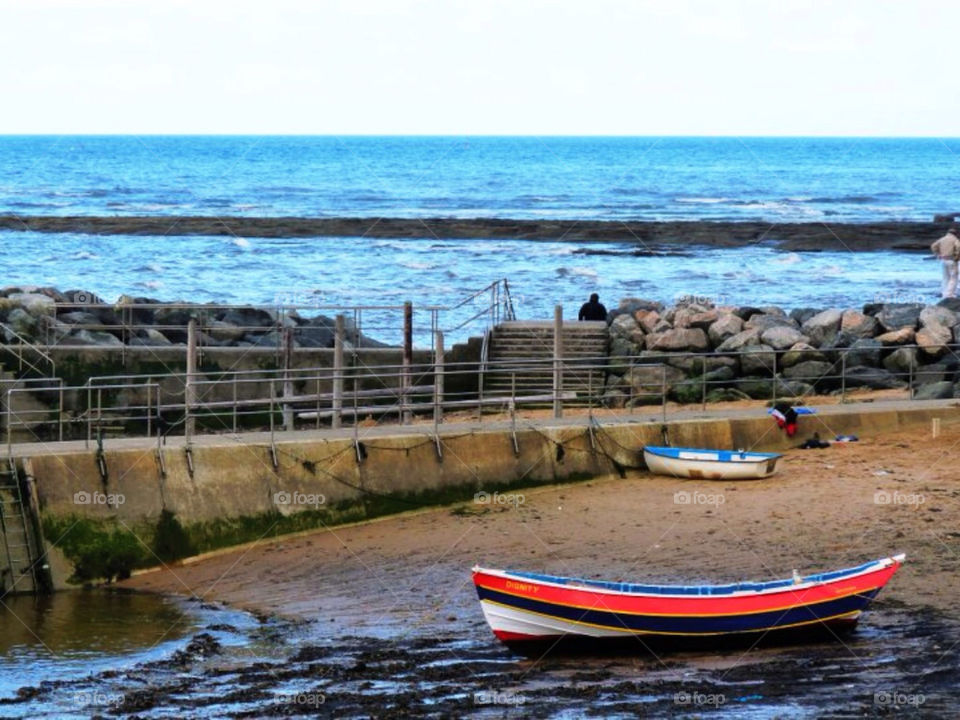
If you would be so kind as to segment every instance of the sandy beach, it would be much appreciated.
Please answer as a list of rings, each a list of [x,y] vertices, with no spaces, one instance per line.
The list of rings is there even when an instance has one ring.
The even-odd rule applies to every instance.
[[[764,480],[734,483],[680,480],[637,474],[522,492],[515,504],[496,505],[469,503],[247,547],[185,565],[143,574],[124,582],[125,587],[218,600],[259,613],[334,623],[330,629],[386,631],[391,625],[430,634],[435,625],[478,620],[480,613],[468,574],[473,563],[606,579],[676,582],[717,582],[784,577],[794,570],[812,572],[844,567],[897,552],[907,552],[908,562],[874,606],[880,612],[887,601],[929,606],[956,616],[954,584],[960,561],[960,489],[956,484],[955,456],[960,446],[960,425],[950,425],[935,439],[927,428],[813,450],[789,450],[778,475]]]

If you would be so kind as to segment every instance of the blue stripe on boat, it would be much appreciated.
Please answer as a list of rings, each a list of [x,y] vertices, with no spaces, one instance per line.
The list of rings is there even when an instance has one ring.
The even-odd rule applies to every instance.
[[[562,577],[523,571],[505,570],[510,575],[536,581],[576,587],[588,586],[620,593],[635,593],[681,595],[727,595],[742,591],[759,592],[772,589],[790,587],[798,584],[792,579],[787,579],[756,583],[741,583],[722,585],[683,586],[661,585],[652,585]],[[855,567],[802,577],[799,582],[822,583],[857,574],[881,564],[877,561],[871,561]]]
[[[687,459],[711,462],[730,462],[759,461],[781,457],[781,454],[704,448],[654,446],[646,445],[643,450],[654,455],[675,459]],[[716,455],[712,458],[702,457],[680,457],[684,453],[702,455]]]
[[[623,631],[675,634],[702,634],[752,632],[823,620],[865,609],[880,590],[879,588],[869,592],[791,608],[757,613],[704,617],[686,615],[673,617],[619,613],[607,610],[572,607],[508,594],[478,586],[478,594],[481,600],[487,600],[507,606],[573,622],[585,623]]]

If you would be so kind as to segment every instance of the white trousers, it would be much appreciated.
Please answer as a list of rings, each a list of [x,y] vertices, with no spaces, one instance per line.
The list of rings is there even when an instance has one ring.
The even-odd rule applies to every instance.
[[[958,281],[958,262],[954,260],[947,260],[942,260],[943,268],[942,291],[942,298],[946,298],[955,297]]]

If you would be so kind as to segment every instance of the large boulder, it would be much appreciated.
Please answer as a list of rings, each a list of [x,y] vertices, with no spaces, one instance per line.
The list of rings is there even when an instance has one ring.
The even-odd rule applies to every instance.
[[[678,308],[672,319],[673,326],[677,328],[697,328],[705,331],[718,319],[719,315],[717,311],[712,309],[705,310],[701,309],[696,306]]]
[[[795,323],[791,318],[781,315],[762,313],[764,314],[756,314],[750,317],[744,324],[744,329],[758,329],[762,332],[773,327],[782,327],[784,326],[793,328],[797,327]]]
[[[802,326],[809,319],[822,312],[822,309],[814,308],[797,308],[790,311],[789,316],[796,322],[798,326]]]
[[[916,348],[910,347],[898,347],[883,360],[883,367],[892,373],[906,377],[917,367],[917,352]]]
[[[938,325],[930,325],[920,329],[916,334],[916,343],[920,348],[921,352],[931,357],[939,357],[947,351],[947,346],[952,340],[952,329]]]
[[[760,344],[745,347],[740,357],[740,361],[741,371],[743,375],[760,375],[770,377],[773,375],[776,355],[773,348],[768,345]]]
[[[19,304],[25,311],[34,316],[55,314],[55,301],[47,295],[39,292],[17,292],[8,296],[9,299]]]
[[[919,316],[919,322],[922,327],[929,327],[934,325],[946,328],[951,328],[958,324],[958,315],[946,307],[939,305],[925,306]]]
[[[715,348],[717,352],[739,352],[749,345],[756,345],[760,344],[760,335],[759,331],[755,329],[745,330],[727,338]]]
[[[920,386],[914,393],[913,399],[918,400],[945,399],[954,397],[954,383],[949,381],[941,381]]]
[[[635,365],[626,372],[623,377],[623,383],[630,388],[631,396],[659,395],[665,383],[668,392],[672,389],[673,385],[687,379],[683,371],[668,365],[652,365]]]
[[[898,345],[906,345],[913,344],[915,340],[916,332],[912,327],[906,327],[880,334],[874,338],[885,346]]]
[[[654,310],[661,313],[664,309],[664,305],[661,302],[632,297],[622,298],[615,312],[619,315],[621,313],[632,314],[639,310]]]
[[[161,332],[153,328],[139,328],[134,336],[130,338],[129,345],[150,346],[166,346],[172,344],[170,340]],[[212,344],[218,344],[215,339]]]
[[[801,362],[808,361],[813,361],[826,362],[826,356],[807,342],[798,342],[787,350],[780,358],[779,367],[784,368],[791,367]]]
[[[709,349],[709,342],[705,332],[697,328],[682,328],[653,333],[646,336],[646,347],[651,350],[694,352],[701,352]]]
[[[783,376],[792,380],[805,380],[809,382],[813,382],[824,378],[828,378],[839,374],[840,368],[839,364],[809,360],[798,363],[788,368],[784,369]]]
[[[847,369],[844,375],[847,388],[862,387],[873,389],[897,389],[904,388],[907,384],[884,369],[861,366],[857,366]]]
[[[609,331],[611,338],[615,338],[619,337],[625,339],[633,344],[642,346],[644,339],[644,333],[633,316],[628,314],[624,314],[616,317],[609,326]]]
[[[715,347],[720,345],[727,339],[740,333],[743,329],[743,320],[734,314],[721,314],[715,322],[710,325],[708,329],[708,333],[710,341]]]
[[[775,325],[761,332],[760,338],[761,342],[772,347],[773,349],[782,351],[790,348],[799,343],[808,343],[808,338],[792,326],[784,325]]]
[[[21,339],[31,341],[38,340],[37,336],[39,328],[38,318],[21,307],[16,307],[9,312],[6,323],[12,333],[6,330],[4,332],[7,342],[19,342]]]
[[[920,314],[924,307],[922,303],[888,303],[877,313],[876,318],[885,332],[896,330],[906,327],[915,328],[919,322]]]
[[[842,312],[837,309],[827,309],[808,319],[801,327],[802,333],[808,337],[811,344],[818,347],[823,345],[833,340],[839,332],[842,319]]]
[[[913,375],[915,385],[921,385],[948,380],[953,381],[956,377],[958,366],[958,362],[956,358],[948,356],[938,362],[926,365],[921,365],[916,368]]]
[[[69,336],[64,339],[62,344],[69,345],[82,345],[108,347],[122,346],[123,344],[121,340],[113,334],[106,332],[82,329],[72,331]]]
[[[298,339],[306,337],[305,347],[332,347],[335,332],[326,328],[307,328],[302,330],[303,335],[298,334]],[[632,357],[638,354],[641,347],[623,337],[617,336],[610,341],[609,351],[610,357]]]
[[[871,338],[875,335],[879,324],[875,317],[853,310],[846,310],[842,315],[840,328],[842,332],[861,338]]]
[[[269,311],[257,308],[246,307],[228,309],[221,317],[215,318],[223,322],[234,325],[244,329],[255,328],[265,328],[274,327],[277,323],[275,315]]]
[[[734,309],[733,313],[742,320],[745,321],[756,314],[763,314],[763,310],[757,307],[749,306],[742,306]]]
[[[861,365],[864,366],[879,366],[881,361],[881,355],[883,348],[883,344],[872,338],[860,338],[852,344],[846,354],[845,365],[849,367]]]
[[[637,310],[632,315],[635,320],[644,333],[652,332],[661,319],[660,313],[655,310]]]

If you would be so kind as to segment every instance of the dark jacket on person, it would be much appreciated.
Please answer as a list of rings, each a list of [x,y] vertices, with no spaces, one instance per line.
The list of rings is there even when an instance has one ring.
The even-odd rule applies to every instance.
[[[579,321],[605,321],[607,317],[607,310],[603,304],[598,301],[584,303],[581,307],[579,313]]]

